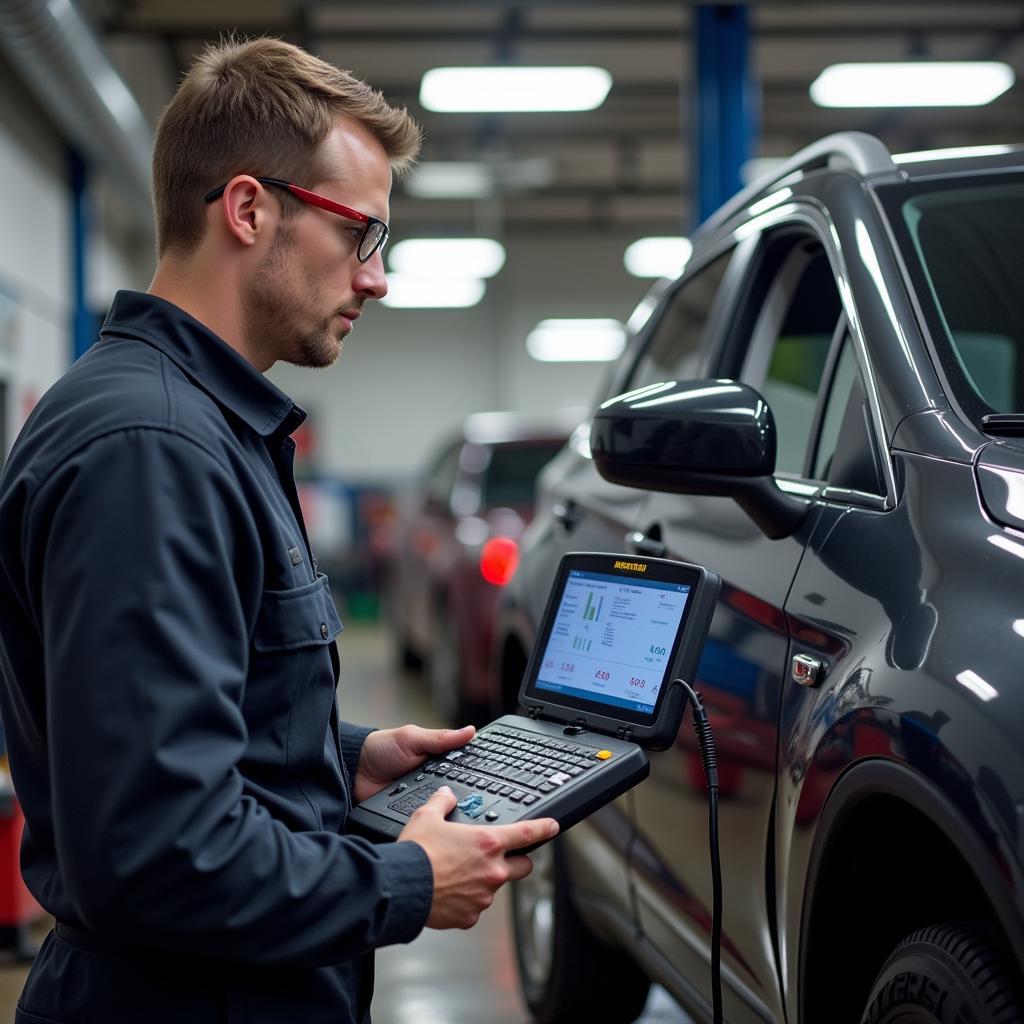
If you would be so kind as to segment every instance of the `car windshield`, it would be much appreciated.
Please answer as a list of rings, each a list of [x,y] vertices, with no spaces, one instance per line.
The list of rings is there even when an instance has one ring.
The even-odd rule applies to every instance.
[[[536,478],[541,469],[552,459],[565,442],[558,440],[546,440],[527,444],[516,445],[506,444],[495,446],[484,476],[482,490],[482,504],[487,507],[527,507],[533,504]]]
[[[894,229],[901,238],[908,269],[954,395],[967,414],[978,423],[985,413],[1024,412],[1024,273],[1021,257],[1024,247],[1024,179],[963,179],[955,185],[948,180],[898,188],[889,194],[886,203]]]

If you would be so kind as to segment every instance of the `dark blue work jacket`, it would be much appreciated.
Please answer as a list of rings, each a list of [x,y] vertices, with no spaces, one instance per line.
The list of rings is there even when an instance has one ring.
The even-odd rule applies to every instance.
[[[119,292],[97,344],[41,399],[17,440],[0,481],[0,706],[14,781],[28,823],[21,858],[25,882],[58,923],[29,974],[17,1022],[200,1023],[213,1022],[363,1022],[368,1016],[373,948],[412,939],[423,927],[432,898],[432,870],[421,846],[406,842],[379,847],[343,833],[364,730],[338,723],[336,700],[338,619],[324,575],[318,573],[307,542],[292,475],[293,431],[306,415],[222,340],[176,307],[152,296]]]

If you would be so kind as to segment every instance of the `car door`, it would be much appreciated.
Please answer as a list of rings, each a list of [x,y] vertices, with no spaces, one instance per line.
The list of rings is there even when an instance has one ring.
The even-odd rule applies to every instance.
[[[814,504],[792,536],[770,540],[731,498],[652,493],[640,514],[633,542],[638,550],[705,565],[720,574],[724,585],[695,683],[705,699],[719,751],[721,857],[725,895],[722,952],[725,1011],[730,1021],[783,1020],[773,924],[770,842],[775,794],[779,710],[787,663],[786,598],[820,511]],[[708,375],[739,379],[760,390],[774,414],[778,444],[775,479],[791,493],[812,495],[816,488],[806,481],[810,444],[818,417],[818,394],[842,325],[840,297],[823,242],[805,227],[781,227],[762,239]],[[711,879],[707,841],[707,801],[703,774],[688,714],[671,749],[652,755],[652,776],[634,791],[637,831],[632,861],[642,935],[664,967],[663,980],[690,1006],[707,1005],[710,980]]]

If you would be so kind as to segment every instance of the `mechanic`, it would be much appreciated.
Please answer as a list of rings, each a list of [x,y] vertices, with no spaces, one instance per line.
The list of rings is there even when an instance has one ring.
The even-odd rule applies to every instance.
[[[558,825],[549,819],[496,827],[446,822],[456,797],[443,789],[413,816],[396,843],[380,846],[344,833],[347,811],[425,758],[467,743],[473,728],[434,731],[411,726],[376,732],[339,722],[336,699],[340,621],[306,538],[292,473],[293,433],[306,414],[262,375],[278,360],[319,368],[334,363],[366,302],[387,293],[383,262],[391,178],[412,163],[421,144],[418,125],[363,82],[285,42],[265,38],[222,43],[201,54],[161,118],[153,154],[158,266],[148,293],[119,292],[95,345],[44,396],[24,427],[0,480],[0,703],[15,784],[27,821],[22,860],[27,885],[56,921],[28,975],[16,1022],[368,1022],[374,948],[411,940],[424,928],[470,927],[504,881],[528,874],[530,859],[510,853],[554,836]]]

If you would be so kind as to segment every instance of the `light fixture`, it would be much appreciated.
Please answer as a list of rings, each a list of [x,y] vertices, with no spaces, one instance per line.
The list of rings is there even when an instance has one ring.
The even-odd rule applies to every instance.
[[[677,277],[692,253],[692,245],[688,238],[677,236],[652,236],[639,239],[628,246],[624,254],[624,263],[627,270],[632,275],[643,278]]]
[[[600,106],[610,90],[612,79],[607,69],[591,66],[493,67],[441,67],[428,70],[422,78],[419,97],[421,105],[432,112],[519,112],[592,110]]]
[[[528,336],[526,343],[529,354],[538,361],[557,362],[612,361],[620,355],[625,343],[625,329],[619,321],[612,319],[547,319],[538,323]]]
[[[434,161],[416,167],[404,183],[405,191],[418,198],[486,198],[495,192],[494,177],[488,165],[475,161]]]
[[[989,103],[1013,85],[1016,76],[1009,65],[996,61],[958,62],[914,61],[916,62],[842,63],[827,67],[810,86],[810,96],[817,105],[827,107],[896,107],[979,106]]]
[[[482,300],[486,287],[485,282],[479,279],[442,276],[427,276],[415,274],[396,273],[387,275],[388,291],[381,301],[383,305],[394,308],[465,308],[474,306]]]
[[[496,240],[484,238],[414,238],[401,240],[389,250],[389,264],[392,270],[401,273],[432,275],[440,274],[468,278],[487,278],[495,275],[504,264],[506,256],[504,246]]]

